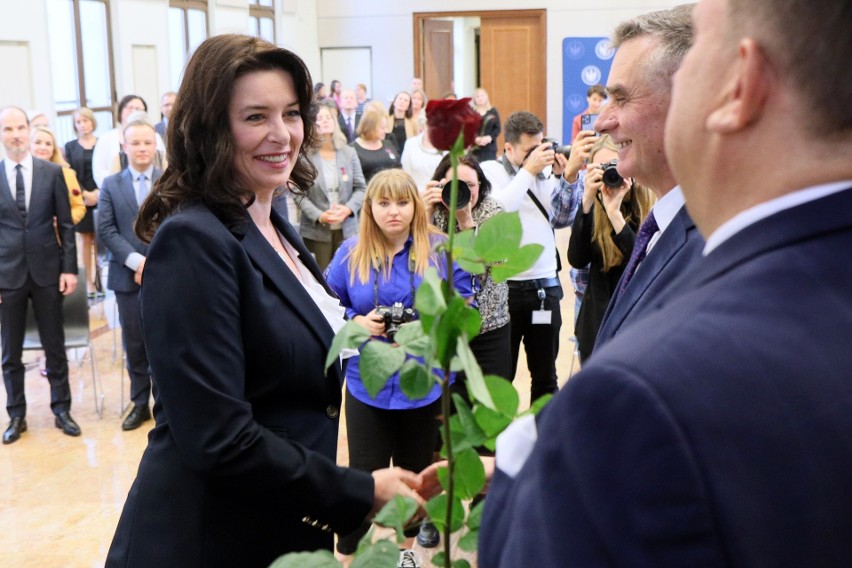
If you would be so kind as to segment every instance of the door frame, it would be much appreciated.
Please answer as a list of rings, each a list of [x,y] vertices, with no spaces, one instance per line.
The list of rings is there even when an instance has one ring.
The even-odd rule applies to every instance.
[[[547,9],[529,9],[525,10],[475,10],[431,12],[413,12],[414,63],[414,77],[423,77],[424,55],[425,51],[423,45],[424,38],[422,32],[424,20],[437,18],[456,17],[477,17],[484,19],[490,17],[523,17],[528,18],[537,17],[544,32],[539,39],[539,52],[542,56],[545,73],[543,79],[546,87],[547,81]],[[542,104],[543,112],[539,118],[547,125],[547,99]]]

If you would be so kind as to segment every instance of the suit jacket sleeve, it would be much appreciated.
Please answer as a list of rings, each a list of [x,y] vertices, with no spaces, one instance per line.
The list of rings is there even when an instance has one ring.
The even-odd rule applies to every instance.
[[[353,216],[357,217],[362,205],[366,190],[366,184],[362,168],[356,152],[350,147],[344,147],[345,155],[348,156],[348,168],[351,173],[351,177],[352,191],[351,195],[345,204],[353,213]]]
[[[239,242],[224,231],[216,231],[190,219],[162,224],[148,252],[141,304],[144,332],[150,365],[169,430],[187,466],[197,472],[268,497],[269,502],[282,507],[282,515],[294,510],[328,522],[337,532],[353,530],[367,516],[373,501],[373,482],[370,474],[337,466],[334,461],[302,445],[274,434],[255,420],[252,406],[246,397],[247,371],[253,367],[246,359],[244,344],[251,342],[252,322],[245,319],[241,297],[247,292],[240,287],[256,273]],[[171,290],[169,294],[152,294],[147,290]],[[256,294],[272,294],[271,290],[257,289]],[[286,377],[281,380],[306,380],[310,378]],[[293,404],[293,411],[298,413],[298,404]]]
[[[97,231],[98,239],[102,241],[112,255],[114,260],[124,266],[131,253],[137,252],[134,246],[121,235],[119,230],[115,207],[116,194],[119,187],[121,174],[105,178],[100,194],[98,204],[98,216]]]
[[[53,188],[54,202],[56,221],[56,229],[61,248],[62,259],[60,273],[65,274],[77,274],[76,241],[69,197],[69,190],[65,180],[64,168],[56,167]]]
[[[595,250],[595,246],[592,242],[592,237],[594,221],[594,209],[597,205],[596,203],[588,213],[584,213],[581,208],[577,213],[573,224],[569,241],[568,254],[568,260],[572,267],[577,268],[584,268],[590,264]]]
[[[487,507],[480,538],[480,566],[630,566],[638,568],[668,566],[716,567],[729,565],[719,552],[721,547],[712,512],[708,506],[707,483],[685,433],[665,401],[626,365],[599,365],[571,379],[538,419],[538,439],[530,457],[515,479],[495,475],[490,489],[503,500],[499,509]]]

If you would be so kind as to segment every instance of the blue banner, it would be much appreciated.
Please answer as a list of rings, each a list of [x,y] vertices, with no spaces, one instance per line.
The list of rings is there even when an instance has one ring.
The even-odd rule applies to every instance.
[[[608,38],[602,37],[592,38],[586,37],[572,38],[563,38],[562,50],[563,56],[563,127],[562,144],[571,144],[572,121],[575,116],[583,112],[587,108],[586,93],[589,87],[595,84],[605,85],[609,72],[614,51],[610,46]]]

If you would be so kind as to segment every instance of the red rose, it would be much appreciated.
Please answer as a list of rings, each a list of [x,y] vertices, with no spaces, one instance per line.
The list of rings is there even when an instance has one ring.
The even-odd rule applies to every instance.
[[[72,189],[72,193],[75,197],[76,196],[80,195],[81,192],[77,189]]]
[[[458,100],[447,99],[433,100],[429,101],[426,108],[427,124],[429,128],[429,139],[435,148],[441,150],[451,150],[456,141],[460,132],[464,132],[464,146],[468,147],[473,144],[475,138],[478,134],[481,122],[481,116],[470,105],[470,97]]]

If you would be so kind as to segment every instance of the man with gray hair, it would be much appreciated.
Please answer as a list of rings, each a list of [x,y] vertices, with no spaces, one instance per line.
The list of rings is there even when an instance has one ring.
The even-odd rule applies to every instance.
[[[699,258],[703,241],[684,205],[684,198],[664,154],[663,131],[671,96],[672,78],[692,42],[691,15],[693,4],[643,15],[620,24],[615,31],[612,42],[617,49],[607,84],[610,104],[603,108],[594,126],[599,132],[609,134],[618,146],[618,172],[651,189],[659,198],[637,234],[634,251],[613,294],[596,338],[594,349],[599,349],[625,327],[656,306],[673,281]]]
[[[852,222],[852,84],[844,73],[852,54],[852,2],[832,0],[701,0],[693,14],[695,41],[674,76],[664,138],[668,162],[706,244],[701,258],[673,285],[659,309],[638,320],[606,344],[535,419],[517,423],[534,442],[512,446],[502,435],[498,440],[495,471],[481,525],[479,566],[497,567],[538,566],[723,567],[848,567],[852,558],[852,494],[848,475],[852,467],[852,389],[849,341],[852,334]],[[820,90],[830,90],[833,99],[814,113],[813,99]]]

